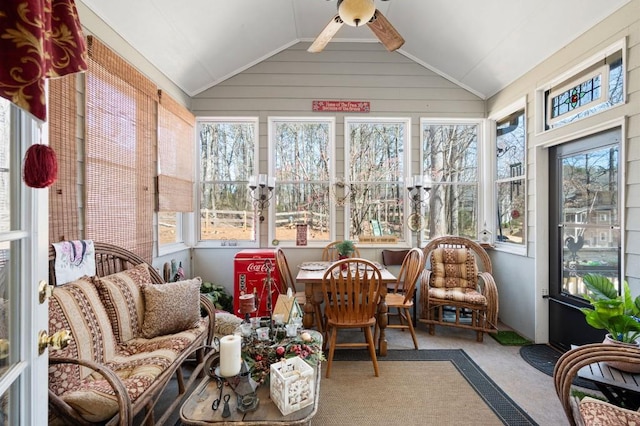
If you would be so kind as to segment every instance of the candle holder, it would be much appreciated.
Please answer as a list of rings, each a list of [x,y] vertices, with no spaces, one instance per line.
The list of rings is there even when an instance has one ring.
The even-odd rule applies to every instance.
[[[249,181],[250,195],[259,214],[260,223],[264,221],[264,210],[269,206],[269,202],[273,195],[273,190],[275,187],[275,177],[268,177],[264,173],[257,176],[257,180],[255,176],[250,176]]]
[[[232,378],[227,378],[227,381],[236,395],[237,401],[237,411],[243,413],[254,411],[258,408],[260,400],[257,396],[256,390],[258,386],[251,376],[251,373],[246,362],[243,360],[240,373]]]
[[[408,178],[407,188],[409,195],[409,202],[410,200],[412,214],[408,218],[408,226],[410,230],[416,233],[417,241],[417,245],[419,248],[421,244],[420,240],[421,232],[425,225],[424,217],[422,214],[422,208],[426,205],[431,187],[430,181],[427,176],[417,175]]]

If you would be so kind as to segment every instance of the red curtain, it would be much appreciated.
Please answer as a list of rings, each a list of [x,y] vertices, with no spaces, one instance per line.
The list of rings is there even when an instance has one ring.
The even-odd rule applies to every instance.
[[[0,96],[9,100],[41,120],[46,120],[45,79],[62,76],[87,69],[86,54],[86,42],[82,32],[74,0],[2,0],[2,7],[0,11]]]

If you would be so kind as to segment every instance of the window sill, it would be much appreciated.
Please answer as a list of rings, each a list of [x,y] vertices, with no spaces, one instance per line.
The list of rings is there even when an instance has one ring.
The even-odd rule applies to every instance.
[[[520,256],[527,256],[527,249],[526,245],[521,246],[519,245],[500,243],[494,243],[492,250],[499,252],[507,253]]]
[[[179,243],[166,244],[158,247],[158,256],[160,257],[189,249],[190,247],[185,244],[183,242]]]

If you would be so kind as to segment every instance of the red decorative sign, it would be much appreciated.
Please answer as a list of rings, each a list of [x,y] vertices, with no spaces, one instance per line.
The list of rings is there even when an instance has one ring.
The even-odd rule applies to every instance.
[[[306,246],[307,244],[308,229],[308,225],[304,224],[299,224],[297,225],[296,226],[296,245],[299,246]]]
[[[366,101],[349,101],[315,100],[312,103],[312,110],[318,112],[370,112],[370,102]]]

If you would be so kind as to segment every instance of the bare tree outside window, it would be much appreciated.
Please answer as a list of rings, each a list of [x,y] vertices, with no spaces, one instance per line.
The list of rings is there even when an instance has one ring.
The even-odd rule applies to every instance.
[[[432,183],[426,210],[426,221],[425,238],[430,239],[445,235],[457,235],[476,239],[478,234],[478,145],[479,123],[437,123],[425,121],[422,124],[422,169],[424,174],[430,177]]]
[[[348,135],[348,152],[347,177],[350,193],[349,238],[355,240],[360,236],[393,236],[401,240],[405,239],[405,221],[404,202],[406,189],[402,185],[405,170],[404,157],[407,135],[408,121],[359,122],[355,121],[347,123]]]
[[[250,120],[244,121],[202,120],[198,124],[200,155],[200,240],[256,241],[257,236],[255,210],[249,193],[248,184],[249,176],[254,174],[256,160],[255,155],[257,121]]]
[[[274,159],[276,183],[275,194],[275,237],[279,242],[296,241],[296,225],[308,225],[308,242],[330,241],[331,219],[329,194],[330,172],[332,153],[332,144],[331,140],[332,122],[328,120],[319,120],[315,121],[286,119],[286,121],[273,120],[273,124],[275,153]]]
[[[526,207],[525,202],[525,167],[526,137],[524,113],[524,108],[496,122],[496,164],[497,228],[496,241],[501,242],[507,242],[519,244],[525,244]]]

